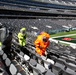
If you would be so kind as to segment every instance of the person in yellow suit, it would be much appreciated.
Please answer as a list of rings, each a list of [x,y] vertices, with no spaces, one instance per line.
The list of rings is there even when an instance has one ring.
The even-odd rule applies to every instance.
[[[34,43],[36,48],[36,52],[40,55],[43,56],[47,55],[47,51],[45,50],[49,47],[50,43],[50,40],[49,42],[50,35],[48,33],[44,32],[42,32],[37,38]]]
[[[18,38],[20,46],[25,46],[26,44],[26,28],[21,28],[19,33],[18,34]]]

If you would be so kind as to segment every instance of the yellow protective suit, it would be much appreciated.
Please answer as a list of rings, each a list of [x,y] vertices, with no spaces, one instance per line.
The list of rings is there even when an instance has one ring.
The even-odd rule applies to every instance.
[[[22,31],[18,33],[18,37],[20,46],[25,46],[26,44],[26,34],[21,33],[21,32],[26,30],[27,29],[23,28],[19,31]]]

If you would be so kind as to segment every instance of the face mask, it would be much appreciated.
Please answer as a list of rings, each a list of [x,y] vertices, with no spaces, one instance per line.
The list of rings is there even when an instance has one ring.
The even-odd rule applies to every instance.
[[[27,32],[23,31],[22,30],[22,34],[25,34]]]
[[[43,41],[46,42],[49,40],[45,37],[44,39],[43,37]]]

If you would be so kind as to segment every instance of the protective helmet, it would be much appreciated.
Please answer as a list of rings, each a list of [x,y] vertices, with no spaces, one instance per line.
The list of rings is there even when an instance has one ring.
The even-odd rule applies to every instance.
[[[50,36],[48,33],[44,32],[42,32],[42,35],[47,37],[49,40]]]
[[[21,28],[20,31],[26,31],[26,28]]]
[[[22,28],[21,27],[20,32],[24,34],[26,30],[26,28]]]

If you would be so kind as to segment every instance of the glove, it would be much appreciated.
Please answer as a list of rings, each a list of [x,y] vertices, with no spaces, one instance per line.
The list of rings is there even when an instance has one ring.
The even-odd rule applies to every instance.
[[[47,55],[48,54],[45,50],[45,55]]]

